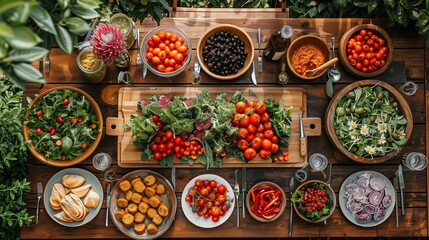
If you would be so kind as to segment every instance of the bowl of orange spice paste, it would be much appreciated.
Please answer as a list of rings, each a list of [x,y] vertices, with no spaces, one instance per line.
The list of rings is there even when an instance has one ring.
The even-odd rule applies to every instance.
[[[324,40],[319,37],[312,35],[306,35],[298,38],[294,40],[288,49],[287,54],[287,61],[289,68],[293,74],[302,79],[309,80],[315,79],[320,77],[326,72],[327,68],[320,71],[313,76],[310,77],[306,75],[304,71],[314,69],[328,61],[331,57],[331,53],[328,46]]]

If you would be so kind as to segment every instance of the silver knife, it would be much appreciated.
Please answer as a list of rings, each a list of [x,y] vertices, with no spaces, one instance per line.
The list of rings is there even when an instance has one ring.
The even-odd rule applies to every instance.
[[[245,167],[243,167],[242,170],[242,208],[243,214],[242,212],[242,217],[245,218],[245,196],[247,189],[247,171]]]
[[[399,222],[398,209],[397,192],[399,187],[398,180],[397,172],[396,171],[394,178],[395,197],[396,199],[395,203],[395,207],[396,227],[399,228]]]
[[[401,202],[401,213],[404,217],[405,214],[404,199],[403,193],[403,190],[405,186],[404,185],[404,180],[402,166],[403,165],[399,164],[397,172],[398,174],[398,179],[400,192]]]
[[[289,228],[289,237],[293,236],[292,235],[293,229],[293,204],[291,200],[292,198],[292,196],[295,190],[294,179],[293,175],[290,179],[289,185],[290,189],[291,197],[289,203],[290,201],[290,211]]]
[[[331,176],[332,167],[332,163],[330,163],[327,167],[327,171],[326,182],[328,186],[330,186]],[[325,225],[327,224],[327,220],[326,219],[323,221]]]
[[[106,213],[105,226],[108,227],[109,223],[109,214],[110,202],[110,198],[111,184],[109,184],[107,188],[106,195]]]
[[[256,75],[255,70],[255,66],[254,61],[252,61],[251,75],[252,83],[253,81],[254,85],[257,85]]]
[[[299,116],[299,137],[300,149],[300,156],[305,156],[307,153],[307,138],[306,140],[304,129],[303,122],[302,118],[303,118],[304,109],[302,108],[301,107],[301,112]]]
[[[198,85],[199,83],[200,85],[201,79],[200,73],[201,67],[199,63],[198,57],[195,57],[194,62],[194,69],[193,73],[191,77],[192,77],[191,82],[194,85]],[[197,45],[200,40],[200,36],[198,36],[197,39]]]
[[[239,214],[240,216],[239,211],[239,203],[238,205],[239,199],[240,189],[238,181],[238,176],[237,178],[238,172],[238,170],[235,170],[235,179],[234,190],[236,199],[237,215],[237,227],[241,226],[240,225]]]

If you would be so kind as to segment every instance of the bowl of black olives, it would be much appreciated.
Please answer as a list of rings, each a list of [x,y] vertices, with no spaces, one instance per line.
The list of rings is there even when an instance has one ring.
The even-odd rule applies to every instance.
[[[197,56],[203,70],[212,77],[221,80],[231,80],[239,77],[245,73],[250,67],[254,57],[253,44],[249,35],[239,27],[228,24],[222,24],[214,27],[205,32],[198,44],[197,49]]]

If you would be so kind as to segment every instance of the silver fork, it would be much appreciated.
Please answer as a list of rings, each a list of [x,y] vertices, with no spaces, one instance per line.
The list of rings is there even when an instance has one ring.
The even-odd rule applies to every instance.
[[[37,182],[37,199],[38,197],[37,204],[36,220],[36,224],[38,224],[39,218],[39,211],[40,201],[42,197],[43,193],[43,186],[41,182]]]

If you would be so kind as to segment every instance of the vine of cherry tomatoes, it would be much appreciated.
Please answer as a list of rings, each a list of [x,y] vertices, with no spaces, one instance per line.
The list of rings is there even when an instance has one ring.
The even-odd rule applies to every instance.
[[[166,73],[173,72],[182,67],[185,62],[186,58],[188,54],[188,46],[183,38],[173,33],[161,31],[153,35],[148,41],[148,47],[146,53],[146,59],[150,61],[154,65],[159,72],[164,72]]]
[[[167,156],[173,155],[180,160],[183,157],[189,157],[193,160],[196,160],[198,155],[199,156],[203,155],[204,149],[200,143],[200,142],[196,140],[186,141],[180,136],[174,136],[173,130],[168,130],[164,131],[162,123],[157,115],[152,115],[152,121],[158,126],[158,131],[150,148],[154,155],[153,154],[154,159],[159,161]]]
[[[279,141],[280,141],[279,137],[275,135],[272,124],[270,121],[270,116],[267,111],[267,107],[265,103],[261,101],[256,102],[250,101],[248,102],[240,101],[235,104],[236,112],[232,117],[232,126],[238,127],[237,142],[237,147],[244,152],[244,156],[247,160],[251,160],[259,155],[262,159],[266,159],[270,158],[272,154],[277,154],[280,150]],[[286,155],[282,155],[284,161]]]
[[[348,42],[346,48],[347,58],[350,64],[356,69],[364,73],[371,72],[375,71],[385,66],[387,57],[389,53],[389,49],[384,39],[376,33],[371,30],[367,29],[362,29],[351,37]]]
[[[227,190],[226,186],[222,184],[219,185],[216,180],[209,180],[197,179],[192,187],[188,191],[185,200],[189,205],[192,209],[192,212],[197,213],[198,216],[203,217],[208,220],[211,216],[212,222],[219,222],[220,217],[224,216],[231,206],[232,199],[228,199],[226,194]]]

